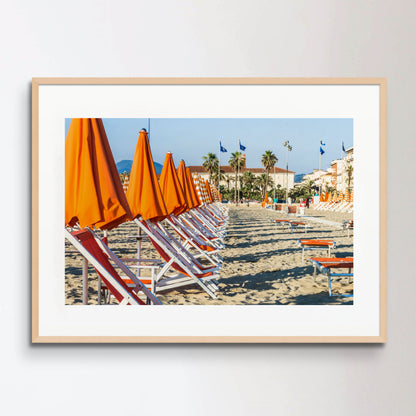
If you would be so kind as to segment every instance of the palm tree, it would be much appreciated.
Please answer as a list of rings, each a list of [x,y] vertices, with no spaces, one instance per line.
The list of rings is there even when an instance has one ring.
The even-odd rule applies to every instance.
[[[251,194],[253,186],[254,183],[256,178],[252,172],[247,171],[243,173],[242,179],[243,183],[246,188],[248,192],[248,199],[251,199]]]
[[[218,190],[219,188],[220,181],[225,179],[224,172],[225,171],[220,170],[220,175],[218,175],[218,169],[217,171],[216,169],[212,175],[213,182],[214,181],[217,185]]]
[[[310,180],[308,180],[302,187],[304,191],[304,194],[306,198],[310,198],[312,195],[313,191],[314,181]]]
[[[218,171],[218,160],[217,156],[213,153],[208,153],[208,155],[207,156],[203,156],[204,161],[203,164],[204,168],[209,172],[209,182],[212,183],[212,178],[213,174],[217,169]]]
[[[263,165],[265,169],[266,173],[266,189],[267,191],[269,175],[270,171],[275,165],[278,161],[278,159],[274,153],[270,150],[266,150],[264,154],[262,156],[261,162]]]
[[[266,192],[268,179],[266,173],[263,173],[257,177],[256,180],[256,184],[259,188],[261,192],[262,200],[264,200]]]
[[[240,170],[244,163],[243,158],[243,154],[240,152],[235,152],[231,154],[231,157],[229,161],[229,166],[233,168],[235,172],[235,177],[234,181],[235,185],[235,201],[237,201],[237,174],[239,170]]]
[[[350,188],[353,170],[353,166],[351,165],[350,165],[346,167],[346,171],[348,176],[348,190],[350,193],[351,189]]]
[[[231,176],[227,175],[226,174],[224,178],[227,184],[227,191],[230,191],[230,182],[233,180]]]

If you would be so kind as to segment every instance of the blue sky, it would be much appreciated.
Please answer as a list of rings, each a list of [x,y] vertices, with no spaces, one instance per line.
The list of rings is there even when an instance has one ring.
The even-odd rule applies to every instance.
[[[298,173],[308,173],[319,167],[319,155],[320,139],[325,142],[325,153],[322,157],[321,164],[322,169],[326,169],[331,161],[341,156],[341,141],[347,149],[353,145],[353,118],[335,119],[227,119],[171,119],[150,119],[150,142],[154,161],[163,164],[166,152],[172,151],[176,167],[182,158],[187,165],[202,165],[202,156],[210,152],[218,154],[219,138],[228,152],[221,154],[221,164],[227,164],[232,152],[238,151],[238,139],[246,147],[247,167],[261,167],[261,157],[265,150],[272,150],[279,160],[276,166],[286,168],[286,149],[282,144],[287,139],[294,149],[289,154],[289,169]],[[103,119],[103,121],[113,154],[116,162],[126,159],[132,160],[140,128],[148,128],[148,119],[108,119]],[[70,119],[65,119],[65,137],[69,127]]]

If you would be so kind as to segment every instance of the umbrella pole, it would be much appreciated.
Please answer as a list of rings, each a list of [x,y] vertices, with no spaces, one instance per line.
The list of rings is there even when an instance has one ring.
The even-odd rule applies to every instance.
[[[141,253],[141,247],[142,231],[140,227],[138,227],[138,231],[137,246],[137,260],[138,258],[137,267],[138,265],[137,272],[137,277],[140,277],[141,273],[140,263]]]
[[[88,304],[88,261],[84,256],[83,260],[82,275],[83,282],[82,280],[83,288],[83,304],[86,305]]]

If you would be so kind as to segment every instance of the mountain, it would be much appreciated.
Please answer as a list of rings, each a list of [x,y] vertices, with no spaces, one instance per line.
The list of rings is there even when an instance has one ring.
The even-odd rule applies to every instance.
[[[123,161],[119,161],[116,165],[119,174],[120,174],[125,172],[130,173],[132,166],[133,161],[131,160],[121,160]],[[159,163],[154,161],[154,163],[155,169],[157,174],[160,174],[162,171],[163,165],[159,164]]]
[[[159,164],[160,163],[154,161],[154,163],[155,169],[157,174],[161,174],[163,167],[163,165]]]
[[[299,183],[301,182],[303,177],[306,174],[301,173],[303,174],[295,174],[294,177],[294,181],[295,183]]]

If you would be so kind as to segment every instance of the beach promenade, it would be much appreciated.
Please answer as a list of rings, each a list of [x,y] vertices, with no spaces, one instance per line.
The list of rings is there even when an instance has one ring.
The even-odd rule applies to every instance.
[[[298,246],[298,238],[335,239],[336,247],[330,254],[339,257],[353,257],[353,237],[347,237],[347,232],[340,227],[343,221],[352,218],[352,214],[320,211],[306,210],[305,217],[300,219],[311,224],[306,234],[302,228],[294,229],[293,234],[286,228],[276,227],[271,220],[276,219],[296,219],[295,217],[262,208],[258,205],[236,207],[230,204],[229,214],[230,218],[227,236],[225,240],[225,249],[220,252],[225,261],[220,273],[219,286],[220,290],[216,293],[218,299],[211,299],[195,285],[158,294],[158,298],[165,304],[180,305],[295,305],[352,304],[353,297],[328,297],[328,285],[326,276],[318,273],[314,281],[313,268],[308,259],[312,257],[326,257],[326,253],[319,251],[305,251],[305,263],[302,263],[302,251]],[[66,253],[66,304],[82,304],[81,256],[74,253]],[[109,245],[114,252],[123,257],[134,257],[136,253],[136,240],[128,237],[137,233],[137,226],[130,221],[109,232]],[[332,290],[336,293],[352,293],[353,282],[344,277],[339,281],[333,279]],[[97,275],[90,266],[89,304],[97,304]],[[143,243],[143,258],[157,258],[157,254],[149,243]],[[67,244],[66,249],[71,249]]]

